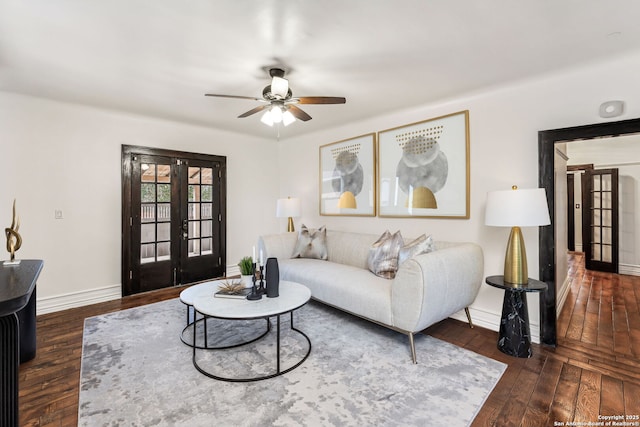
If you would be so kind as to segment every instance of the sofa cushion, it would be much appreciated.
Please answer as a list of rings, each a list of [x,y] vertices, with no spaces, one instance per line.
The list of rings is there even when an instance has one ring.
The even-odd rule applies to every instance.
[[[279,260],[280,279],[302,283],[310,289],[313,298],[351,313],[388,325],[392,325],[391,294],[392,281],[377,277],[366,269],[330,262],[322,262],[312,259],[295,258]]]
[[[435,250],[435,246],[431,235],[428,236],[425,234],[405,245],[400,249],[398,259],[398,265],[415,256],[422,254],[431,252]]]
[[[400,231],[398,231],[392,235],[387,229],[380,237],[377,241],[373,243],[369,251],[368,260],[368,269],[377,276],[388,279],[394,279],[398,266],[398,257],[400,249],[403,245],[403,240]]]
[[[324,225],[318,229],[309,229],[303,224],[299,233],[295,248],[291,257],[294,258],[309,258],[326,260],[328,258],[326,240],[326,229]]]

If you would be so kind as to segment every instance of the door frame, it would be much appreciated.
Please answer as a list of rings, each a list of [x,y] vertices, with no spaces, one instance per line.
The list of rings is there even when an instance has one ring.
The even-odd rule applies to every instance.
[[[557,295],[555,280],[556,269],[555,264],[556,251],[555,244],[555,185],[554,160],[555,144],[570,141],[608,137],[612,137],[627,134],[640,133],[640,118],[627,120],[540,131],[538,133],[539,186],[545,188],[551,219],[551,225],[539,227],[539,279],[548,284],[548,289],[541,294],[542,301],[541,314],[541,342],[545,345],[555,347],[557,343],[556,313]]]
[[[174,150],[121,144],[121,151],[121,229],[121,292],[123,296],[134,294],[131,257],[131,244],[132,219],[131,202],[132,184],[131,180],[132,172],[131,156],[135,154],[207,161],[216,161],[220,163],[220,199],[221,203],[220,210],[220,220],[222,225],[220,231],[221,251],[220,249],[221,265],[226,269],[226,180],[226,156],[196,153]]]

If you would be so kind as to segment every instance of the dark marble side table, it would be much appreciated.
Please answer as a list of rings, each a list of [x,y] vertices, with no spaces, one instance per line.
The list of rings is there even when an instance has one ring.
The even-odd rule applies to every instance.
[[[526,292],[541,292],[547,289],[546,283],[529,278],[527,285],[520,285],[508,283],[504,281],[504,276],[500,275],[486,277],[486,283],[490,285],[505,291],[503,302],[503,307],[497,348],[504,353],[515,357],[526,358],[531,357],[532,353],[531,346],[530,330],[527,305]]]

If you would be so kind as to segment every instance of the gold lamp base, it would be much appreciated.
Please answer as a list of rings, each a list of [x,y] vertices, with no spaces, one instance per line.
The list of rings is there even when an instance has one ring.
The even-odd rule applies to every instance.
[[[295,231],[293,219],[292,217],[288,217],[287,233],[288,232],[293,232]]]
[[[514,226],[511,230],[506,252],[504,268],[504,280],[506,283],[526,285],[528,282],[528,274],[526,254],[524,239],[522,235],[520,227]]]

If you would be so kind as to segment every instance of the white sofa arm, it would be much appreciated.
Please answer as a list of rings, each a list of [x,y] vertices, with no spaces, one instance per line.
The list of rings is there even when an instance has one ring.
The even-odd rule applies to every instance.
[[[258,245],[259,250],[263,250],[263,255],[265,260],[270,257],[273,257],[283,259],[288,259],[292,256],[297,240],[297,233],[288,232],[290,233],[283,233],[259,236]]]
[[[411,332],[418,332],[435,323],[442,320],[472,304],[478,294],[482,281],[484,263],[482,248],[475,243],[462,243],[457,245],[414,257],[401,265],[391,287],[392,296],[391,303],[394,327]]]

